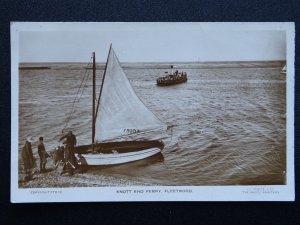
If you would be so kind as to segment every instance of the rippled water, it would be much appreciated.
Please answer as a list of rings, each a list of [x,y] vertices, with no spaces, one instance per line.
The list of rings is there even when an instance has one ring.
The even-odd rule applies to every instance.
[[[158,87],[155,83],[156,78],[163,75],[166,69],[144,68],[126,68],[125,71],[137,94],[149,109],[153,111],[160,119],[172,127],[164,136],[165,148],[163,152],[163,157],[155,157],[130,164],[101,168],[89,172],[96,173],[159,185],[219,185],[252,184],[281,184],[285,183],[286,153],[286,84],[285,75],[280,73],[281,67],[259,67],[254,65],[249,68],[237,63],[235,68],[220,67],[218,62],[207,67],[194,69],[184,69],[188,75],[188,83],[167,87]],[[19,133],[19,151],[23,145],[27,136],[31,135],[35,137],[44,136],[46,148],[49,150],[58,145],[57,140],[64,126],[82,78],[85,73],[83,65],[77,64],[50,64],[51,69],[39,70],[20,70]],[[91,143],[91,75],[86,89],[77,105],[74,117],[69,123],[77,137],[79,145]],[[98,70],[97,74],[99,82],[104,70]],[[33,143],[33,152],[37,155],[36,143]]]

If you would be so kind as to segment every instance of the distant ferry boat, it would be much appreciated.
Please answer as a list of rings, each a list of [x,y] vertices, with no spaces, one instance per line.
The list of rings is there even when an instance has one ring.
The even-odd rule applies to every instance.
[[[173,74],[173,66],[171,66],[172,72],[169,74],[163,77],[158,78],[157,81],[157,85],[160,86],[166,86],[173,85],[181,83],[187,82],[187,73],[182,71],[183,72],[178,72],[178,70],[176,70]]]

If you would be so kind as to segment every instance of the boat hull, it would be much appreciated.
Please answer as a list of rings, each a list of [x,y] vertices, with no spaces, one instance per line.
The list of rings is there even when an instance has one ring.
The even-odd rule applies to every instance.
[[[144,159],[157,154],[161,152],[161,148],[149,148],[151,149],[147,149],[139,151],[120,153],[115,152],[115,153],[104,154],[102,153],[98,153],[92,154],[94,153],[84,154],[76,154],[76,156],[78,160],[79,165],[85,166],[88,165],[95,166],[120,164],[132,162]]]
[[[187,78],[181,78],[183,79],[169,80],[161,81],[157,81],[157,86],[167,86],[174,85],[187,82]]]
[[[158,140],[148,140],[146,141],[129,141],[111,142],[99,143],[94,145],[94,151],[101,153],[110,153],[114,150],[120,153],[131,152],[143,150],[151,148],[158,148],[162,150],[164,148],[164,144],[162,141]],[[75,150],[75,154],[76,153],[84,154],[92,152],[93,149],[91,144],[87,145],[76,146]]]
[[[152,156],[162,151],[164,147],[164,143],[159,140],[153,140],[149,141],[131,141],[111,142],[101,143],[94,145],[94,152],[92,146],[93,145],[89,145],[77,146],[75,149],[76,156],[80,165],[109,165],[126,163],[144,159],[148,157]]]

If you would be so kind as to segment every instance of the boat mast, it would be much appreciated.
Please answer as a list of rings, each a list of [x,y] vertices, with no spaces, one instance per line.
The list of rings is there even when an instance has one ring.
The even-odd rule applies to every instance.
[[[95,52],[93,52],[93,98],[92,102],[93,100],[92,113],[92,150],[94,151],[95,134],[95,109],[96,93],[96,67],[95,56]]]

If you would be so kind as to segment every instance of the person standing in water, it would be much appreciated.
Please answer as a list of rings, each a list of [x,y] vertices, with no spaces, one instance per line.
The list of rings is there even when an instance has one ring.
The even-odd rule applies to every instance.
[[[31,142],[33,142],[33,138],[32,137],[28,137],[26,141],[24,146],[23,147],[21,153],[24,167],[25,173],[25,181],[28,181],[32,179],[32,170],[35,166],[35,160],[33,156]]]
[[[41,173],[45,172],[46,168],[47,157],[49,157],[48,153],[46,152],[45,147],[43,141],[43,137],[39,137],[38,149],[38,153],[40,158],[40,173]]]

